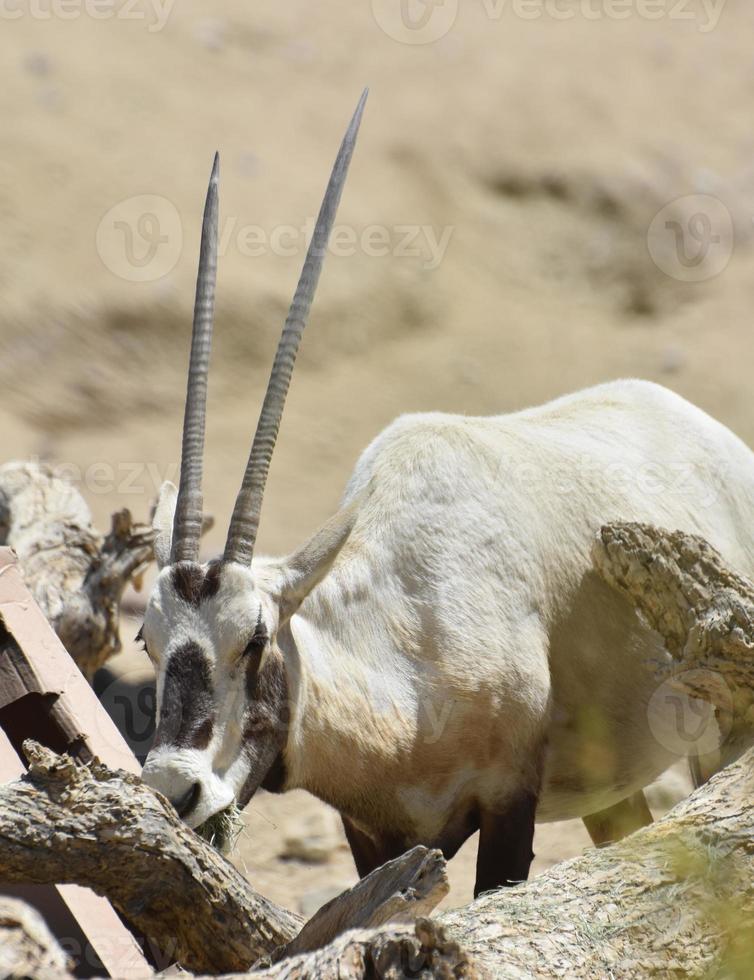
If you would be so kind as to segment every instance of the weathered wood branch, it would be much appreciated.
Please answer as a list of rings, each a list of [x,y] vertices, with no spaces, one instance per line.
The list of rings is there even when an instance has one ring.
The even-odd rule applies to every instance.
[[[384,866],[319,911],[301,932],[302,920],[262,899],[227,862],[180,821],[170,804],[128,773],[110,771],[96,762],[85,768],[34,743],[24,744],[31,768],[23,779],[0,788],[0,882],[76,882],[106,895],[129,921],[156,944],[163,957],[174,958],[188,969],[224,972],[249,968],[261,958],[290,956],[326,945],[347,929],[373,927],[388,922],[408,922],[432,910],[449,890],[442,854],[419,847]]]
[[[389,926],[376,930],[354,930],[340,936],[327,946],[314,952],[285,959],[268,968],[251,974],[255,980],[357,980],[405,980],[410,977],[416,980],[476,980],[485,976],[496,977],[497,973],[485,974],[478,970],[459,943],[446,935],[446,931],[436,922],[428,919],[418,919],[414,926]]]
[[[121,599],[126,585],[140,574],[153,559],[153,533],[151,527],[134,523],[128,509],[113,514],[111,530],[106,536],[100,535],[92,525],[89,509],[78,491],[47,468],[33,463],[10,463],[0,467],[0,543],[14,548],[30,591],[80,669],[88,678],[121,647],[118,633]]]
[[[679,689],[716,705],[725,716],[719,719],[724,731],[754,731],[754,584],[728,568],[718,552],[701,537],[634,523],[608,525],[602,528],[593,550],[593,558],[597,569],[606,581],[631,601],[648,624],[660,634],[676,665],[670,675]],[[668,668],[658,664],[658,677],[668,673]]]
[[[519,887],[495,891],[438,918],[448,937],[464,949],[463,963],[493,978],[601,978],[754,976],[754,750],[749,751],[655,824],[608,848],[590,850]],[[745,726],[749,720],[754,678],[754,597],[750,583],[731,572],[708,544],[699,538],[633,525],[605,527],[595,548],[595,563],[608,582],[622,591],[664,639],[677,664],[673,675],[689,694],[704,697],[719,694],[715,677],[722,677],[734,707],[732,725]],[[312,956],[284,961],[263,975],[296,978],[374,975],[373,952],[381,951],[386,975],[402,976],[400,955],[394,944],[399,934],[404,943],[408,933],[390,929],[347,935]],[[667,664],[657,664],[658,677],[667,676]]]
[[[626,978],[646,977],[679,978],[726,975],[723,967],[748,957],[749,971],[730,975],[745,976],[754,968],[754,749],[710,781],[656,823],[609,847],[587,851],[583,856],[560,864],[520,887],[485,894],[466,907],[446,914],[439,921],[479,966],[497,978]]]
[[[62,980],[69,977],[66,955],[53,936],[37,911],[22,901],[0,895],[0,978],[33,977],[39,980]]]
[[[93,763],[90,767],[78,767],[68,756],[59,756],[34,743],[26,742],[25,749],[30,765],[29,773],[16,782],[0,786],[0,883],[78,883],[105,895],[138,931],[153,940],[163,955],[194,971],[228,972],[249,969],[256,960],[291,940],[301,928],[302,920],[256,894],[239,873],[208,844],[185,826],[169,803],[134,776]]]
[[[389,880],[401,863],[381,869],[371,887],[368,879],[321,911],[296,943],[291,941],[300,924],[290,915],[285,957],[252,975],[291,980],[363,977],[398,977],[595,978],[754,976],[754,749],[749,750],[658,822],[609,847],[591,850],[515,888],[497,890],[432,921],[348,931],[320,949],[294,954],[350,924],[356,896],[368,894],[378,909],[393,909]],[[148,791],[132,779],[97,768],[56,773],[49,754],[42,753],[26,780],[0,791],[0,840],[9,834],[10,847],[0,848],[0,880],[8,862],[22,880],[39,880],[40,853],[53,865],[44,878],[57,877],[65,864],[69,880],[104,886],[110,898],[133,918],[133,885],[141,898],[139,926],[152,934],[165,926],[165,905],[175,908],[185,964],[210,971],[237,969],[223,952],[235,942],[243,916],[257,936],[263,920],[268,929],[254,951],[273,956],[270,924],[287,913],[260,909],[255,896],[251,915],[245,911],[244,884],[228,870],[219,874],[205,844],[183,828],[167,803],[152,795],[150,805],[137,796]],[[750,717],[754,663],[754,599],[751,585],[728,570],[704,541],[651,528],[618,525],[604,529],[595,548],[595,561],[608,582],[622,591],[666,641],[688,688],[696,697],[710,692],[692,679],[697,672],[721,675],[731,696],[733,723],[742,726]],[[126,861],[135,872],[126,884],[112,884],[112,869],[93,868],[112,847],[116,870]],[[90,823],[87,813],[99,806],[98,817]],[[198,933],[204,956],[191,943]],[[58,826],[51,837],[45,832],[51,821]],[[375,922],[365,906],[363,923]]]
[[[449,891],[445,860],[440,851],[419,846],[377,869],[349,889],[326,904],[309,920],[298,935],[273,956],[276,961],[323,947],[347,930],[375,928],[389,922],[409,922],[429,914]]]
[[[740,758],[658,822],[619,843],[565,863],[518,888],[483,896],[467,907],[444,916],[441,921],[479,963],[499,977],[701,977],[738,968],[740,976],[754,971],[754,749]],[[751,728],[754,687],[754,587],[727,567],[715,550],[701,538],[637,524],[616,524],[603,527],[594,548],[594,563],[605,580],[629,599],[652,628],[662,636],[675,664],[657,663],[658,679],[671,676],[681,690],[722,707],[732,717],[720,719],[721,727],[743,736]],[[728,696],[720,698],[721,682]]]

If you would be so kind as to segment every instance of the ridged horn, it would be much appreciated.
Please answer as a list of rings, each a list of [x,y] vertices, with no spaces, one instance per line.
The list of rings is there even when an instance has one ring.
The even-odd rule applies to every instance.
[[[348,127],[333,167],[304,264],[276,353],[251,450],[240,490],[234,505],[223,560],[247,564],[251,562],[257,535],[265,486],[297,353],[317,286],[330,236],[355,144],[368,93],[365,89]]]
[[[202,480],[205,433],[207,384],[211,347],[217,266],[219,154],[215,153],[204,210],[194,310],[191,348],[183,429],[180,480],[174,519],[170,562],[197,561],[202,525]]]

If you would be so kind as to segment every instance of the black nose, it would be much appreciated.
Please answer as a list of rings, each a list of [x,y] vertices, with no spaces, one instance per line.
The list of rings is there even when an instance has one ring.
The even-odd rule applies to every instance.
[[[196,782],[180,797],[171,801],[180,818],[185,819],[196,806],[199,801],[201,791],[201,787],[200,783]]]

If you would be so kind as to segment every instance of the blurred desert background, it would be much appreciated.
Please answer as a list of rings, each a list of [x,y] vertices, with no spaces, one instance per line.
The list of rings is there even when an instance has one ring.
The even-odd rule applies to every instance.
[[[201,209],[213,152],[221,152],[221,254],[209,415],[204,503],[218,522],[204,542],[207,556],[221,547],[279,331],[305,251],[305,222],[313,220],[342,131],[364,85],[372,92],[339,215],[337,248],[328,259],[297,367],[268,486],[259,547],[274,553],[291,549],[330,515],[361,449],[398,413],[431,409],[484,415],[519,409],[586,385],[622,376],[651,378],[678,390],[754,444],[750,375],[754,361],[754,123],[753,8],[744,0],[644,3],[639,0],[467,0],[425,4],[398,0],[178,3],[98,4],[37,0],[36,6],[5,4],[0,15],[2,150],[0,154],[0,415],[4,458],[48,460],[76,480],[103,530],[117,507],[145,519],[162,478],[176,476]],[[307,913],[356,877],[336,816],[303,792],[252,800],[234,860],[267,897]],[[128,597],[123,651],[97,680],[98,688],[139,751],[146,749],[148,697],[126,709],[117,692],[149,688],[147,661],[133,646],[143,594]],[[591,845],[579,822],[539,828],[535,871]],[[476,847],[472,839],[451,864],[451,906],[470,899]],[[676,773],[652,793],[658,812],[687,787]]]

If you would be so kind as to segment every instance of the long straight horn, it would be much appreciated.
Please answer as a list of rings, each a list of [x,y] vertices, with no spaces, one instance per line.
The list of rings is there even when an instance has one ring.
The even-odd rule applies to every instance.
[[[171,562],[197,561],[202,524],[202,479],[205,432],[207,384],[212,335],[217,264],[219,156],[216,152],[204,209],[193,321],[192,339],[182,442],[181,473],[173,527]]]
[[[368,92],[365,89],[346,132],[333,168],[301,274],[277,350],[245,473],[232,516],[223,558],[229,562],[250,563],[253,555],[266,481],[297,353],[321,271],[328,243],[356,140]]]

